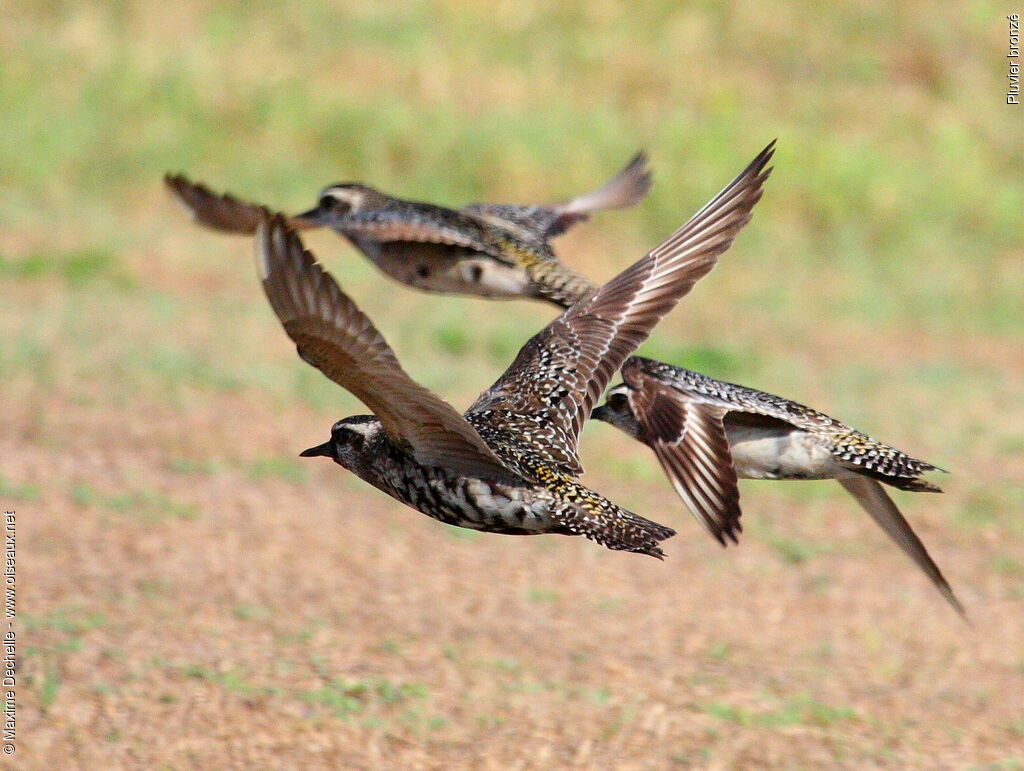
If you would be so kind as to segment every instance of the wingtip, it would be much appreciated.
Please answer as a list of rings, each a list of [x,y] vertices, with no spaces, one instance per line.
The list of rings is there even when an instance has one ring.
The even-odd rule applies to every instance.
[[[654,174],[653,170],[649,168],[650,158],[646,150],[640,148],[622,171],[627,174],[636,174],[636,180],[635,181],[637,194],[641,197],[645,196],[649,191],[653,184],[653,178]]]
[[[742,528],[738,520],[728,522],[725,526],[715,529],[708,527],[709,531],[722,548],[727,548],[731,545],[739,545],[739,540],[738,533],[742,532]]]
[[[953,590],[943,577],[941,581],[936,581],[936,586],[944,598],[968,626],[973,627],[973,623],[970,618],[964,606],[957,597]]]
[[[184,194],[188,188],[194,188],[199,191],[208,192],[208,189],[202,184],[193,182],[188,176],[180,172],[176,173],[166,172],[163,177],[163,183],[170,191],[178,197],[184,200]]]
[[[757,171],[761,181],[765,180],[771,175],[774,170],[774,166],[766,166],[773,157],[776,150],[777,139],[772,139],[762,150],[751,163],[750,169]]]
[[[181,173],[166,172],[163,177],[163,183],[165,188],[176,203],[183,208],[186,213],[193,221],[202,223],[195,208],[189,201],[188,192],[189,188],[195,188],[202,189],[202,186],[191,182],[188,177]]]
[[[973,622],[962,603],[950,591],[950,596],[947,598],[962,620],[966,624],[973,629],[974,625]]]
[[[646,149],[642,148],[637,150],[627,164],[625,168],[629,169],[639,167],[646,166],[649,160],[649,157]]]
[[[957,596],[949,583],[937,565],[934,565],[935,573],[928,575],[934,586],[948,603],[968,626],[973,626],[968,616],[966,609]]]
[[[649,193],[653,185],[653,171],[649,167],[649,157],[646,151],[641,149],[633,157],[620,173],[620,177],[631,183],[631,189],[625,193],[623,199],[619,204],[618,208],[623,208],[637,204]]]
[[[649,158],[644,150],[640,150],[613,176],[597,189],[571,199],[559,205],[563,215],[571,217],[573,222],[584,221],[592,212],[635,207],[649,192],[653,183],[653,173],[647,166]]]
[[[180,199],[180,190],[182,182],[185,179],[183,175],[179,174],[173,174],[170,172],[166,172],[163,176],[162,181],[165,188],[174,196]]]

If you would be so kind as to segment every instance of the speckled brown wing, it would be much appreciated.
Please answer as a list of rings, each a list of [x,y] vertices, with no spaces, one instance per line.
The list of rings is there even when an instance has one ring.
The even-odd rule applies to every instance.
[[[391,348],[370,321],[303,247],[299,237],[287,227],[285,219],[278,215],[256,226],[257,265],[267,297],[302,358],[360,399],[381,421],[388,437],[409,449],[420,464],[442,466],[461,474],[511,479],[517,476],[506,468],[467,421],[453,407],[411,379],[401,367]]]
[[[641,439],[652,449],[677,493],[698,520],[724,547],[727,538],[736,544],[741,530],[738,482],[723,421],[728,409],[696,400],[688,399],[680,392],[645,376],[627,363],[622,373],[629,388],[627,392],[630,408],[642,428]]]
[[[562,468],[566,473],[581,473],[577,452],[579,434],[595,403],[625,360],[649,335],[654,326],[715,265],[718,256],[727,250],[741,228],[750,220],[752,208],[761,197],[762,187],[771,170],[765,168],[774,151],[774,141],[729,185],[661,245],[588,297],[581,300],[530,340],[500,379],[478,399],[469,412],[507,412],[533,416],[545,431],[544,442],[561,444]]]
[[[598,189],[559,203],[547,205],[523,205],[476,203],[464,207],[461,211],[479,216],[498,225],[511,226],[526,238],[546,240],[563,233],[575,224],[587,220],[593,211],[624,208],[635,205],[646,196],[652,186],[652,173],[647,167],[648,158],[644,152],[638,152],[625,167]]]
[[[201,183],[192,182],[184,176],[167,174],[164,179],[166,187],[185,207],[192,215],[195,221],[205,226],[219,231],[242,234],[253,234],[260,222],[270,216],[268,207],[242,201],[229,194],[217,194]],[[316,225],[300,217],[293,217],[288,220],[288,224],[295,229],[308,229]]]

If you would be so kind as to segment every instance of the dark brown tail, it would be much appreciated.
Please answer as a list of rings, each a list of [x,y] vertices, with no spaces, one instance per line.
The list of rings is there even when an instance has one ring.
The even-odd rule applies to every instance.
[[[944,492],[939,486],[920,478],[898,476],[861,468],[851,467],[850,470],[888,485],[904,491],[939,493]],[[942,469],[933,469],[940,471]]]
[[[658,544],[676,534],[676,530],[627,511],[621,511],[623,521],[620,532],[621,537],[614,545],[610,543],[606,544],[609,548],[646,554],[664,560],[664,553]]]

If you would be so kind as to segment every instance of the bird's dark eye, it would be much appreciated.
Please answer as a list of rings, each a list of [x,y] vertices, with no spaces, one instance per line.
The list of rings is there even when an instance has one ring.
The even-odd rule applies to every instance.
[[[329,211],[333,213],[344,214],[348,213],[351,209],[350,203],[344,200],[338,198],[332,195],[324,195],[320,198],[319,205],[320,211]]]
[[[346,426],[341,426],[335,428],[332,432],[332,440],[337,444],[343,446],[348,446],[361,447],[365,441],[365,435]]]
[[[615,412],[623,412],[627,410],[628,406],[628,399],[626,395],[621,393],[615,393],[608,397],[605,405]]]

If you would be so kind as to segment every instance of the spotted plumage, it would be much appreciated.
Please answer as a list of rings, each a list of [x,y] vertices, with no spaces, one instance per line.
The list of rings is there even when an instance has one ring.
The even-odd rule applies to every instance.
[[[624,382],[610,391],[605,404],[593,411],[592,418],[610,423],[651,447],[676,490],[698,520],[723,544],[737,541],[741,528],[737,478],[785,480],[836,479],[921,569],[959,613],[964,611],[934,560],[879,483],[910,491],[942,492],[937,486],[919,477],[941,469],[876,440],[819,411],[772,394],[712,379],[699,373],[640,357],[633,357],[621,368]]]
[[[457,210],[430,204],[391,197],[360,183],[337,183],[322,190],[316,207],[288,220],[292,228],[330,227],[350,241],[389,276],[405,284],[428,291],[466,294],[497,298],[532,297],[566,307],[595,287],[557,261],[548,241],[587,217],[594,211],[632,206],[644,197],[652,184],[646,158],[641,152],[602,188],[558,204],[527,206],[474,203]],[[167,175],[165,183],[203,225],[227,232],[254,233],[258,223],[270,213],[266,207],[248,203],[227,194],[221,195],[180,175]]]
[[[764,169],[772,154],[771,146],[714,199],[664,243],[536,334],[493,386],[483,393],[464,415],[410,379],[381,335],[315,260],[281,216],[262,221],[256,231],[258,266],[267,298],[302,359],[357,396],[374,414],[341,419],[333,426],[330,440],[304,452],[304,456],[328,456],[383,492],[432,517],[451,524],[493,532],[517,534],[550,533],[582,535],[612,549],[664,556],[659,544],[675,531],[632,513],[578,482],[577,448],[580,430],[615,372],[663,316],[707,273],[748,220],[770,170]]]
[[[624,371],[662,368],[661,377],[685,386],[654,393],[645,409],[650,430],[658,428],[678,433],[651,444],[680,495],[719,541],[736,540],[740,527],[739,493],[734,477],[773,479],[837,479],[956,605],[960,607],[937,567],[878,481],[906,490],[938,492],[938,487],[918,477],[936,468],[878,442],[824,414],[777,396],[718,381],[666,364],[635,358],[627,360]],[[640,155],[600,191],[551,208],[472,203],[459,211],[394,199],[362,185],[335,185],[324,190],[317,208],[289,220],[294,228],[314,227],[328,220],[384,271],[403,283],[436,292],[541,299],[564,309],[593,293],[597,287],[558,262],[548,241],[593,210],[628,205],[642,198],[651,183]],[[502,410],[483,410],[468,419],[489,442],[500,446],[504,434],[490,432],[491,424],[513,426],[518,435],[532,437],[546,466],[570,477],[581,471],[565,426]],[[268,210],[218,195],[181,177],[169,177],[167,183],[203,223],[215,228],[250,233]],[[617,424],[636,437],[640,430],[632,414],[620,415],[610,408],[626,395],[618,388],[594,416]],[[699,438],[708,448],[700,465],[686,465],[673,443],[684,440],[682,418],[687,417],[690,443]],[[562,382],[556,377],[534,389],[536,403],[557,403],[564,395]],[[538,360],[537,372],[555,372],[553,361]]]

